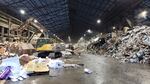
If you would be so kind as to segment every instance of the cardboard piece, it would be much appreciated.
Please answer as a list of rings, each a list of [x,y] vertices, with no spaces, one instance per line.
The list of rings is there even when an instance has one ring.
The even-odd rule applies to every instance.
[[[6,84],[6,80],[0,80],[0,84]]]
[[[4,47],[1,47],[0,45],[0,54],[3,55],[5,51]]]
[[[28,43],[24,43],[18,42],[20,43],[10,43],[10,52],[12,53],[16,53],[20,55],[25,54],[29,54],[29,55],[33,54],[35,48],[34,48],[32,44]]]
[[[49,70],[49,69],[47,65],[48,63],[45,61],[43,61],[36,59],[32,61],[31,61],[24,66],[24,69],[28,72],[48,72]]]

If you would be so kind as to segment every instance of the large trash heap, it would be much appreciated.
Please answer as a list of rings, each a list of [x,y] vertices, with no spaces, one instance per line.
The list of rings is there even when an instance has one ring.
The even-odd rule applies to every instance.
[[[150,62],[150,27],[146,26],[134,26],[134,27],[125,33],[120,35],[116,37],[114,42],[114,38],[112,38],[108,40],[107,41],[104,45],[107,45],[106,50],[107,51],[103,54],[106,56],[110,56],[113,57],[117,59],[121,62],[126,63],[124,62],[132,63],[136,63],[149,64]],[[113,39],[113,43],[112,41]]]

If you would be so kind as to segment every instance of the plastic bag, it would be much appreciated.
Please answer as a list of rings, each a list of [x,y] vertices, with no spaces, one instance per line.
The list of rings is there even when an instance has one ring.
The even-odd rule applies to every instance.
[[[9,66],[5,67],[0,67],[0,80],[7,79],[8,78],[10,73],[11,73],[11,67]]]
[[[19,61],[19,57],[17,56],[8,58],[2,60],[2,62],[1,66],[11,66],[11,71],[10,78],[15,78],[19,77],[20,71],[21,71],[21,67],[19,66],[21,66]]]
[[[63,68],[64,64],[65,63],[61,60],[57,59],[58,60],[51,60],[49,64],[49,67],[53,69],[56,69]]]
[[[9,79],[10,77],[12,81],[24,80],[23,79],[23,78],[27,78],[27,74],[25,70],[23,70],[21,66],[19,61],[19,57],[17,56],[8,58],[2,60],[2,64],[0,66],[6,67],[11,66],[10,72],[9,75]]]

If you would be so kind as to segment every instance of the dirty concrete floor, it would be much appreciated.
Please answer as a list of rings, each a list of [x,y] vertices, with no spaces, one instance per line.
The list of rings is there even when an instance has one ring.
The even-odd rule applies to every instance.
[[[80,58],[78,58],[78,60],[82,61],[80,62],[85,64],[85,68],[88,68],[94,72],[91,74],[86,74],[83,72],[83,68],[75,69],[67,69],[63,70],[59,76],[55,77],[50,77],[47,75],[34,76],[30,77],[29,78],[19,82],[15,82],[7,81],[6,84],[150,84],[150,67],[149,65],[131,64],[121,64],[117,61],[112,58],[107,58],[103,56],[99,56],[95,55],[86,54],[84,56],[80,56]]]

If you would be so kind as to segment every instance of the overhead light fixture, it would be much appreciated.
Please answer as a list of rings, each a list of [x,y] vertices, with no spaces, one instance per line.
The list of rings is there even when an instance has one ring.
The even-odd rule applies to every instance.
[[[141,12],[138,16],[140,18],[145,18],[146,19],[148,13],[149,12],[145,10]]]
[[[25,10],[21,9],[20,8],[20,13],[23,15],[26,13]]]
[[[92,33],[92,30],[88,29],[87,32],[88,33]]]
[[[38,22],[35,18],[34,21],[34,23],[37,23]]]
[[[117,28],[113,27],[113,30]]]
[[[97,23],[100,24],[101,22],[100,18],[99,20],[98,18]]]

